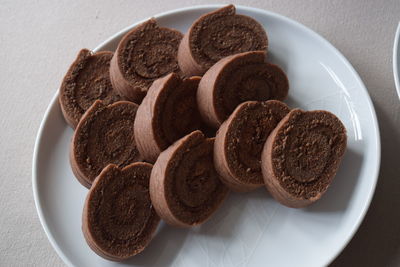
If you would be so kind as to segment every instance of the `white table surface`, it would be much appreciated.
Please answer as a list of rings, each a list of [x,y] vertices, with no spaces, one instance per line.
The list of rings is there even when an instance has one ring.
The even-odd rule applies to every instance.
[[[32,155],[36,134],[46,108],[59,86],[63,76],[79,50],[84,47],[93,48],[120,29],[137,21],[167,10],[198,4],[219,3],[215,1],[144,0],[130,1],[25,1],[0,0],[0,139],[0,250],[0,266],[64,266],[48,241],[38,219],[33,199],[31,180]],[[354,0],[333,1],[247,0],[234,3],[266,9],[284,15],[300,22],[322,35],[342,52],[349,60],[358,72],[366,85],[374,103],[378,116],[382,140],[382,161],[379,182],[371,207],[360,229],[345,250],[334,262],[332,266],[400,266],[400,102],[395,92],[392,68],[392,51],[395,30],[400,20],[400,0],[384,1],[360,1]]]

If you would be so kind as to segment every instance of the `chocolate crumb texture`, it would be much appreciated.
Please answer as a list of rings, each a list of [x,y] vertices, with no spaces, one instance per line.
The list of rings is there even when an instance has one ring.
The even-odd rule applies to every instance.
[[[160,220],[152,206],[149,193],[149,181],[152,165],[147,163],[138,162],[128,165],[122,169],[113,164],[107,165],[101,172],[94,181],[92,186],[87,195],[84,207],[82,221],[82,228],[84,236],[90,248],[100,256],[106,259],[114,261],[121,261],[136,255],[145,249],[152,239]]]
[[[102,51],[94,53],[87,49],[82,49],[75,60],[70,67],[61,84],[59,97],[59,101],[63,115],[66,121],[72,128],[77,128],[76,127],[86,110],[97,100],[101,100],[106,104],[110,104],[124,99],[113,88],[110,79],[109,71],[110,63],[113,53],[109,51]]]
[[[146,161],[154,163],[160,153],[172,144],[177,140],[195,130],[205,129],[206,127],[201,118],[197,107],[196,94],[200,77],[180,78],[176,73],[172,73],[155,81],[150,88],[142,103],[138,109],[134,126],[135,138],[138,150]]]
[[[122,95],[128,99],[139,104],[146,94],[153,81],[166,75],[172,72],[179,72],[177,60],[177,54],[178,46],[182,38],[182,34],[178,31],[173,29],[158,26],[157,21],[153,18],[133,28],[125,35],[120,42],[112,59],[110,69],[111,81],[115,89]]]
[[[265,61],[265,52],[259,51],[251,51],[229,56],[222,59],[215,64],[205,73],[200,82],[197,94],[198,107],[203,120],[209,125],[213,127],[218,128],[229,116],[240,103],[253,100],[255,101],[278,100],[282,101],[287,97],[289,88],[289,81],[284,71],[278,66]]]
[[[104,167],[112,163],[122,168],[132,163],[143,160],[137,149],[134,137],[133,128],[134,121],[137,109],[137,104],[126,101],[120,101],[106,106],[102,101],[97,100],[84,114],[75,131],[71,142],[70,155],[70,161],[73,172],[78,180],[85,186],[90,188],[91,184]]]
[[[262,171],[264,180],[267,188],[274,198],[286,206],[297,208],[306,206],[311,204],[318,200],[325,193],[332,181],[338,169],[346,148],[347,140],[346,129],[340,120],[333,114],[327,111],[320,110],[316,111],[305,111],[298,109],[294,109],[286,115],[269,136],[262,152]]]
[[[228,189],[221,181],[219,176],[214,167],[213,158],[213,150],[214,138],[207,138],[199,131],[195,131],[178,140],[171,146],[161,153],[154,165],[151,175],[150,182],[150,196],[155,209],[159,216],[168,224],[181,227],[188,227],[198,225],[203,223],[216,211],[227,195]]]
[[[240,104],[224,123],[221,126],[217,134],[214,146],[214,159],[215,167],[221,177],[221,180],[232,190],[241,192],[250,191],[264,185],[264,181],[261,172],[261,153],[265,142],[269,135],[281,120],[289,111],[288,106],[282,102],[275,100],[267,101],[248,101]]]
[[[252,18],[244,15],[236,14],[236,9],[234,5],[229,5],[215,11],[205,14],[195,21],[185,34],[179,46],[178,55],[178,60],[180,68],[185,76],[202,75],[213,65],[222,58],[239,53],[250,51],[262,51],[267,52],[268,44],[268,40],[266,32],[262,25]]]

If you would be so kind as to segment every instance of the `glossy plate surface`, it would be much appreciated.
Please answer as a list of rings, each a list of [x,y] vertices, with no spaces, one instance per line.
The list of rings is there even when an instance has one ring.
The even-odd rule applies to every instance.
[[[393,71],[396,89],[400,100],[400,24],[399,22],[395,36],[394,46],[393,51]]]
[[[284,266],[322,266],[330,263],[346,245],[359,226],[368,208],[375,189],[380,162],[380,142],[376,115],[366,88],[351,65],[334,47],[316,33],[296,22],[282,16],[259,9],[237,6],[238,13],[251,16],[265,26],[269,37],[269,59],[283,68],[289,76],[290,91],[287,103],[291,106],[307,109],[326,109],[336,114],[344,123],[348,132],[348,149],[339,171],[329,190],[319,202],[307,208],[297,210],[284,207],[272,199],[264,188],[248,194],[232,194],[212,218],[202,226],[192,229],[178,229],[161,224],[153,241],[143,253],[123,263],[116,263],[104,260],[91,251],[84,240],[81,228],[81,215],[87,189],[81,186],[73,175],[68,161],[69,145],[73,132],[64,121],[56,95],[47,110],[38,133],[33,160],[33,190],[38,213],[44,229],[51,243],[64,262],[72,266]],[[184,32],[197,17],[219,6],[198,6],[168,12],[155,16],[160,25],[176,28]],[[95,50],[114,50],[122,36],[135,24],[121,31],[100,45]]]

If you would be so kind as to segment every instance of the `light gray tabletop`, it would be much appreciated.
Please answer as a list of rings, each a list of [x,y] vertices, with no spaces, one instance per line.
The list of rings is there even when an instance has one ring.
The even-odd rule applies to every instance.
[[[33,199],[31,180],[31,163],[35,137],[46,108],[60,84],[62,77],[80,48],[93,48],[117,31],[134,22],[164,11],[191,5],[217,3],[216,1],[191,0],[187,1],[172,0],[168,1],[149,0],[127,1],[24,1],[2,0],[0,4],[0,115],[1,128],[0,135],[0,238],[0,266],[63,266],[62,262],[50,245],[39,222]],[[372,0],[364,1],[353,0],[333,1],[247,0],[234,3],[266,9],[294,19],[321,34],[344,54],[361,76],[373,100],[379,121],[382,141],[382,161],[379,181],[371,207],[361,227],[349,245],[335,261],[332,266],[400,266],[400,102],[395,92],[392,68],[392,50],[395,31],[400,19],[400,0],[376,1]]]

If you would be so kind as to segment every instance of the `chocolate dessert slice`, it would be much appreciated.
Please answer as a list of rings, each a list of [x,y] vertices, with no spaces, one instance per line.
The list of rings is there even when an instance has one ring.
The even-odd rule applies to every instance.
[[[180,68],[185,76],[201,75],[219,60],[223,58],[231,55],[248,51],[254,51],[258,50],[267,51],[268,43],[267,35],[263,27],[255,20],[247,16],[236,14],[236,10],[234,5],[229,5],[215,11],[205,14],[195,21],[184,36],[179,46],[178,55],[178,60]]]
[[[278,100],[284,100],[288,93],[289,83],[285,73],[276,65],[265,62],[265,53],[261,51],[251,51],[230,56],[222,59],[209,69],[202,78],[200,82],[197,94],[197,100],[200,113],[206,123],[214,127],[219,127],[222,122],[227,118],[240,103],[251,100],[262,101],[273,99]]]
[[[82,49],[73,63],[70,67],[62,82],[60,89],[59,100],[62,112],[66,121],[72,128],[76,128],[79,121],[86,110],[92,105],[95,100],[101,100],[106,104],[110,104],[114,102],[122,100],[122,98],[113,88],[110,81],[109,70],[110,63],[113,53],[108,51],[103,51],[94,53],[87,49]]]
[[[94,182],[87,195],[84,207],[82,221],[82,228],[85,239],[92,250],[100,256],[109,260],[117,261],[121,261],[137,254],[144,250],[151,240],[159,223],[160,220],[152,206],[149,193],[149,181],[152,165],[147,163],[132,163],[121,170],[118,166],[111,164],[104,168]]]
[[[231,115],[221,126],[218,131],[215,141],[214,148],[214,162],[216,170],[220,175],[223,182],[233,190],[241,192],[253,190],[264,185],[264,181],[262,176],[260,163],[261,159],[261,153],[265,142],[268,136],[285,115],[289,112],[288,106],[282,102],[274,100],[270,100],[264,102],[250,101],[240,104]]]
[[[196,95],[198,84],[201,77],[194,77],[182,79],[176,74],[172,73],[155,81],[150,88],[148,93],[139,107],[137,113],[134,126],[135,138],[138,150],[145,160],[154,163],[160,153],[178,139],[198,129],[202,129],[204,124],[202,121],[197,108]]]
[[[299,109],[295,109],[287,114],[269,136],[262,151],[262,171],[264,180],[267,188],[273,197],[281,203],[287,206],[295,208],[304,207],[318,200],[325,193],[332,181],[337,171],[345,151],[347,141],[346,130],[341,121],[333,114],[327,111],[303,111]]]
[[[131,102],[123,101],[116,102],[110,105],[106,105],[98,99],[86,112],[83,116],[76,129],[71,142],[70,157],[70,161],[73,172],[80,183],[86,187],[90,188],[92,182],[105,166],[111,163],[115,164],[122,168],[134,162],[143,160],[137,149],[134,138],[133,127],[135,117],[137,109],[137,105]]]
[[[177,52],[179,44],[182,38],[182,34],[176,30],[158,26],[156,19],[151,19],[137,26],[125,35],[120,42],[111,62],[110,72],[112,84],[117,91],[128,99],[137,103],[140,103],[146,94],[148,89],[154,80],[164,76],[171,72],[176,72],[179,70],[177,60]]]
[[[200,131],[195,131],[180,139],[167,149],[161,153],[153,167],[150,180],[150,196],[155,209],[159,216],[168,224],[183,227],[187,227],[201,224],[209,218],[217,209],[227,195],[228,189],[220,180],[220,178],[214,167],[213,160],[213,148],[214,138],[207,139]]]

